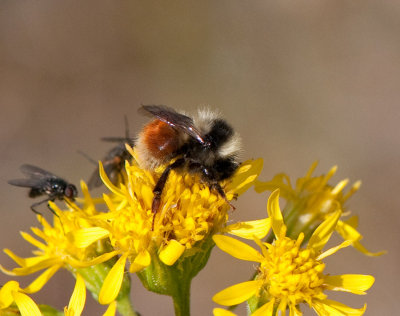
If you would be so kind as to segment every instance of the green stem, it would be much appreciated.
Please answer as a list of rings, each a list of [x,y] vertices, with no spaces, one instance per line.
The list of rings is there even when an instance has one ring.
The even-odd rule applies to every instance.
[[[125,295],[127,296],[122,296],[121,298],[117,300],[117,308],[119,313],[123,316],[139,316],[139,315],[134,309],[131,303],[129,295]]]
[[[174,292],[175,292],[172,296],[174,304],[175,316],[190,316],[190,288],[191,284],[191,280],[188,282],[183,282],[179,283]]]

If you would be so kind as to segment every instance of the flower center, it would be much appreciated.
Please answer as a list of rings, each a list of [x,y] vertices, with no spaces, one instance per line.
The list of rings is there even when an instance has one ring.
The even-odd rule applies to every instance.
[[[304,234],[300,234],[297,240],[293,240],[287,237],[280,238],[274,244],[269,246],[266,256],[267,260],[262,263],[261,268],[262,277],[265,281],[264,287],[270,295],[274,297],[278,300],[286,300],[296,305],[302,302],[311,302],[311,299],[323,299],[327,296],[323,292],[323,271],[326,265],[315,259],[316,256],[312,250],[308,249],[300,249],[300,245],[304,238]]]

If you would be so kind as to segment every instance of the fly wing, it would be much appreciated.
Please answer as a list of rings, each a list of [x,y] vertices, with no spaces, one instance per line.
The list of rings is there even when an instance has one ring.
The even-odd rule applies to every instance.
[[[130,146],[134,146],[134,140],[133,138],[117,137],[102,137],[101,140],[107,142],[118,142],[122,144],[128,143]]]
[[[39,167],[28,164],[25,164],[20,167],[21,172],[25,174],[27,176],[33,179],[53,178],[59,178],[56,176],[50,172],[40,168]]]
[[[97,167],[93,172],[87,184],[89,189],[93,189],[101,186],[103,183],[100,177],[99,172],[99,168]]]
[[[15,186],[33,188],[41,188],[42,186],[42,180],[37,178],[31,178],[27,179],[17,179],[9,180],[8,183]]]
[[[111,159],[107,160],[102,161],[104,169],[105,172],[111,182],[115,185],[117,185],[119,180],[120,170],[119,166]],[[88,185],[87,183],[89,189],[94,189],[103,185],[103,182],[100,176],[99,171],[99,167],[97,167],[93,173],[88,181]]]
[[[129,136],[129,126],[128,119],[126,115],[124,115],[125,131],[125,137],[102,137],[101,139],[102,141],[113,142],[127,143],[131,146],[135,145],[134,144],[134,140],[133,138]]]
[[[194,125],[193,119],[187,116],[177,112],[173,109],[169,107],[162,105],[143,105],[142,109],[152,114],[162,121],[177,129],[178,129],[189,135],[195,139],[202,144],[206,143],[205,142],[200,132]]]

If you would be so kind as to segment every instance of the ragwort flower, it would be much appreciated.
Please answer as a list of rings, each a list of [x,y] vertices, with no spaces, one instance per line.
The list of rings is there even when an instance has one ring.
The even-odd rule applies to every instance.
[[[354,309],[335,301],[328,299],[325,290],[350,292],[356,294],[365,294],[365,291],[371,287],[374,281],[373,276],[348,274],[342,275],[327,275],[323,273],[325,266],[322,260],[342,248],[350,245],[351,241],[345,241],[337,246],[322,252],[323,248],[332,234],[341,215],[341,211],[337,210],[328,216],[316,229],[312,235],[306,247],[302,248],[301,245],[304,239],[304,234],[300,233],[297,239],[288,238],[286,234],[287,230],[279,206],[279,190],[275,190],[270,196],[267,208],[273,232],[276,239],[274,243],[263,243],[258,238],[254,239],[260,248],[260,252],[249,246],[231,237],[217,235],[213,238],[219,248],[237,258],[259,263],[258,272],[254,280],[236,284],[216,294],[212,299],[217,303],[227,306],[235,305],[247,300],[253,316],[266,315],[272,315],[280,310],[284,316],[288,307],[291,315],[303,315],[298,308],[301,303],[306,303],[315,310],[318,315],[362,315],[366,308]],[[221,311],[216,311],[222,315]]]
[[[163,170],[163,166],[152,172],[139,167],[135,150],[127,146],[133,157],[131,162],[127,161],[125,166],[126,180],[118,186],[112,185],[100,163],[100,176],[112,194],[102,196],[108,208],[108,213],[93,216],[94,227],[84,228],[76,232],[74,238],[81,248],[95,241],[108,238],[112,247],[120,257],[106,278],[99,296],[100,303],[109,305],[118,295],[126,263],[130,263],[129,272],[133,273],[138,272],[140,278],[146,287],[155,292],[169,295],[177,289],[170,289],[172,282],[163,283],[162,276],[171,273],[183,283],[188,283],[206,263],[210,252],[214,244],[209,236],[223,230],[228,219],[229,204],[217,192],[213,192],[197,175],[171,171],[163,192],[160,210],[155,216],[152,212],[153,188]],[[231,179],[222,183],[228,200],[232,200],[252,186],[262,167],[262,159],[244,162]],[[185,275],[179,274],[183,270]]]
[[[295,186],[292,185],[289,176],[283,173],[275,175],[271,181],[264,182],[256,181],[255,188],[257,192],[280,190],[282,198],[287,202],[283,212],[287,229],[287,235],[293,238],[297,238],[302,231],[305,235],[306,242],[316,227],[330,215],[339,210],[343,210],[342,217],[350,213],[347,209],[346,202],[359,188],[362,182],[356,181],[345,194],[344,190],[349,181],[348,179],[344,179],[334,186],[329,185],[328,182],[338,169],[335,165],[326,175],[316,176],[312,175],[318,163],[314,162],[305,176],[297,180]],[[383,251],[374,253],[367,250],[361,243],[362,236],[357,230],[358,220],[356,216],[346,220],[339,220],[335,230],[346,240],[351,240],[354,247],[361,252],[369,256],[377,256],[386,253]]]
[[[34,293],[40,290],[48,281],[60,268],[64,268],[75,274],[76,270],[92,266],[108,260],[114,256],[118,252],[114,251],[98,255],[99,250],[95,244],[85,248],[76,247],[72,233],[86,227],[90,227],[91,223],[87,221],[85,212],[79,209],[76,205],[69,203],[70,210],[62,211],[53,202],[49,202],[52,209],[57,213],[58,217],[54,217],[54,226],[50,225],[43,216],[38,215],[38,220],[43,226],[42,230],[33,226],[32,231],[37,238],[24,232],[21,232],[22,237],[38,249],[33,252],[34,256],[27,258],[23,258],[18,256],[8,249],[4,249],[4,252],[20,266],[11,270],[6,269],[0,265],[0,269],[6,274],[14,276],[22,276],[32,274],[44,270],[29,286],[23,290],[27,293]],[[82,190],[87,192],[86,186],[82,182]]]

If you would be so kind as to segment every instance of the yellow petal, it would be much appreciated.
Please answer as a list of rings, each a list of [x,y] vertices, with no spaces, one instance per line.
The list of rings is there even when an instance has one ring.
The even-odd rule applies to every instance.
[[[312,248],[316,251],[320,251],[325,245],[329,239],[336,226],[337,222],[341,215],[341,210],[338,210],[332,214],[323,222],[319,225],[312,235],[308,243],[308,248]]]
[[[298,310],[296,306],[292,304],[290,304],[289,307],[289,316],[302,316],[302,313]]]
[[[254,181],[258,176],[261,172],[263,167],[263,159],[260,158],[255,160],[249,160],[242,163],[232,178],[232,181],[226,186],[225,190],[230,193],[232,192],[236,194],[240,195],[247,191],[250,186],[253,185]]]
[[[93,199],[89,191],[87,184],[82,180],[80,182],[81,189],[83,196],[82,202],[80,202],[84,204],[84,209],[86,214],[92,215],[96,214],[95,206],[96,202],[97,199]],[[104,202],[101,200],[100,198],[100,202]]]
[[[99,227],[87,227],[89,228],[85,228],[77,230],[70,234],[68,234],[71,241],[76,247],[81,248],[85,248],[92,244],[92,243],[108,236],[109,235],[109,231],[103,228]]]
[[[366,294],[365,291],[369,289],[373,284],[375,280],[373,276],[368,275],[346,274],[342,275],[333,276],[329,275],[324,277],[325,283],[323,284],[327,285],[329,290],[349,292],[360,295]]]
[[[237,315],[228,310],[220,308],[214,308],[213,311],[213,315],[216,316],[235,316]]]
[[[5,308],[6,308],[11,305],[14,300],[14,298],[11,293],[18,291],[19,289],[19,283],[16,281],[8,281],[5,285],[0,288],[0,309]]]
[[[339,234],[346,240],[350,240],[353,241],[353,246],[358,250],[364,254],[368,256],[379,256],[386,253],[386,251],[375,252],[371,252],[366,249],[360,242],[361,238],[362,240],[362,236],[357,230],[358,220],[359,219],[355,216],[344,222],[340,220],[338,221],[336,229]]]
[[[48,247],[44,244],[40,242],[34,238],[30,235],[24,232],[20,232],[21,236],[28,242],[40,249],[42,250],[46,250],[47,248]]]
[[[322,301],[314,300],[312,303],[312,308],[319,314],[317,315],[326,316],[324,315],[331,316],[359,316],[363,315],[366,309],[366,305],[365,304],[363,308],[358,309],[354,309],[347,306],[338,302],[326,299],[327,300]]]
[[[257,180],[256,180],[254,185],[255,189],[256,192],[260,193],[266,191],[271,191],[271,192],[277,189],[280,189],[280,196],[285,199],[287,200],[294,199],[296,193],[292,187],[290,180],[290,179],[286,174],[282,173],[275,175],[271,181],[265,182],[261,182]]]
[[[272,299],[272,300],[265,304],[259,308],[253,313],[252,312],[252,316],[272,316],[273,314],[275,299]]]
[[[127,255],[122,255],[114,265],[110,271],[105,279],[99,294],[99,300],[100,304],[109,304],[116,299],[121,287],[124,273],[125,266],[127,258]]]
[[[286,313],[287,303],[287,297],[286,299],[285,297],[281,299],[279,304],[276,310],[278,314],[284,314]]]
[[[35,265],[22,268],[14,268],[13,270],[9,271],[8,270],[8,274],[19,275],[19,276],[32,274],[40,270],[45,269],[52,266],[60,264],[60,259],[58,258],[47,258],[42,260],[36,264]]]
[[[38,307],[34,301],[29,297],[25,294],[18,292],[14,292],[13,295],[15,302],[16,303],[21,314],[21,316],[40,316],[42,315]]]
[[[7,249],[7,248],[3,250],[10,258],[16,262],[19,266],[24,267],[27,265],[27,259],[25,258],[20,257],[15,254],[9,249]],[[33,258],[38,258],[36,257],[30,257]]]
[[[364,304],[364,306],[362,308],[358,309],[351,308],[346,305],[332,300],[326,299],[324,302],[329,305],[342,312],[347,316],[356,316],[363,315],[366,309],[366,304]]]
[[[148,251],[146,250],[142,250],[144,251],[139,252],[134,261],[135,264],[140,264],[138,265],[146,266],[150,265],[151,261],[151,257]]]
[[[228,306],[239,304],[245,301],[257,293],[262,284],[263,281],[257,280],[252,281],[248,281],[234,285],[223,290],[219,292],[212,297],[213,301],[221,305]]]
[[[331,248],[319,255],[316,259],[317,260],[321,260],[335,253],[339,250],[346,247],[350,246],[353,243],[349,240],[346,240],[339,245],[335,247]]]
[[[242,238],[249,239],[253,239],[253,235],[260,239],[264,238],[269,232],[271,225],[271,221],[269,217],[264,219],[251,221],[235,223],[226,227],[226,231],[231,234]]]
[[[107,261],[113,257],[121,253],[119,252],[121,251],[111,251],[113,252],[105,253],[91,260],[87,261],[83,261],[77,260],[69,256],[66,260],[66,262],[75,268],[83,268],[91,266]]]
[[[37,264],[45,259],[48,259],[47,255],[24,258],[23,258],[16,255],[10,250],[8,249],[4,249],[4,252],[19,265],[23,268],[25,268],[29,266],[32,266]],[[15,273],[10,270],[6,269],[2,266],[0,264],[0,270],[4,273],[11,275],[15,275]]]
[[[268,214],[271,219],[271,225],[273,230],[276,237],[279,238],[279,237],[281,233],[282,226],[284,226],[283,217],[280,209],[279,202],[279,196],[280,190],[278,189],[271,193],[271,194],[268,200],[267,208]]]
[[[355,241],[357,242],[353,242],[353,247],[355,248],[362,253],[368,256],[380,256],[387,253],[387,251],[371,252],[366,249],[359,241]]]
[[[133,262],[130,264],[129,271],[131,273],[135,273],[141,270],[147,266],[145,266],[139,264],[135,264],[137,263]]]
[[[103,315],[104,316],[115,316],[116,312],[116,301],[113,301],[108,307],[106,311]]]
[[[48,281],[61,267],[61,265],[56,265],[47,269],[32,282],[29,286],[24,289],[24,292],[29,293],[35,293],[39,291]]]
[[[68,308],[66,308],[66,311],[65,316],[77,316],[81,315],[82,312],[85,304],[86,296],[86,289],[84,281],[80,274],[77,274],[75,287],[69,302]]]
[[[336,228],[337,232],[346,240],[357,241],[361,239],[363,237],[362,236],[355,228],[343,221],[339,220]]]
[[[168,265],[173,265],[179,258],[183,253],[186,247],[182,245],[182,244],[175,240],[171,240],[166,247],[163,248],[159,255],[160,260],[165,264]]]
[[[259,262],[262,262],[264,258],[259,252],[250,246],[242,242],[231,237],[220,235],[213,235],[213,239],[216,244],[220,249],[234,257],[243,260]]]
[[[149,186],[143,185],[141,188],[141,190],[142,198],[145,204],[146,209],[151,209],[152,207],[153,200],[154,196],[153,190]]]
[[[108,188],[111,191],[118,196],[122,198],[126,197],[125,196],[120,189],[117,188],[109,179],[104,169],[103,165],[101,161],[99,161],[99,169],[100,177],[104,183]]]

